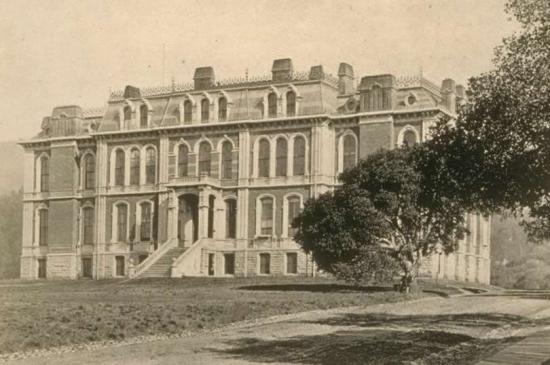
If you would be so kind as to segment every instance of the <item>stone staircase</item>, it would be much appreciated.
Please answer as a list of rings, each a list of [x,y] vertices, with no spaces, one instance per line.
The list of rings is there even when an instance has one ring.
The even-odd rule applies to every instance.
[[[154,277],[171,277],[171,267],[173,260],[177,258],[182,255],[186,248],[180,247],[175,247],[170,249],[148,268],[138,276],[141,278]]]

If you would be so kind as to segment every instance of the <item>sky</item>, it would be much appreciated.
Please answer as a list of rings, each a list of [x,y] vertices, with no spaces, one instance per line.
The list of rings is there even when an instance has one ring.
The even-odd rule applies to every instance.
[[[339,62],[348,62],[354,67],[356,77],[380,73],[391,73],[397,76],[422,74],[438,84],[447,76],[463,84],[468,77],[490,70],[494,47],[518,27],[504,12],[504,0],[368,0],[346,1],[310,0],[159,0],[113,0],[109,1],[93,0],[0,0],[0,141],[11,141],[29,138],[39,132],[42,118],[50,114],[54,106],[77,104],[83,107],[105,106],[110,90],[122,90],[127,83],[140,87],[169,85],[173,77],[176,82],[191,82],[196,67],[213,65],[217,79],[244,77],[247,68],[250,76],[270,74],[273,59],[292,57],[295,71],[307,71],[313,65],[322,64],[326,72],[336,74]]]

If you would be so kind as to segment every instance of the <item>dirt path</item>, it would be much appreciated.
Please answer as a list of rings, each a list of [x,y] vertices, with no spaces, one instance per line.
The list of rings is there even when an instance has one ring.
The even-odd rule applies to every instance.
[[[362,308],[310,312],[299,314],[285,320],[242,328],[228,328],[217,333],[204,334],[193,337],[160,341],[131,345],[116,346],[88,351],[61,354],[42,358],[32,358],[7,362],[11,364],[96,364],[283,364],[293,363],[306,364],[320,354],[311,352],[331,351],[324,348],[311,346],[312,341],[316,344],[325,337],[332,342],[340,336],[365,330],[375,333],[402,333],[419,329],[433,329],[455,334],[486,338],[506,337],[520,330],[519,322],[550,315],[550,300],[518,296],[466,296],[451,298],[427,298],[411,302],[375,305]],[[291,357],[286,353],[285,346],[294,351]]]

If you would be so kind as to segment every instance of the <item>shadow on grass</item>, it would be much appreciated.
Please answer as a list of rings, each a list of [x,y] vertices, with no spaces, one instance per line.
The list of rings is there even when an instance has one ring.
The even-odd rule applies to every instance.
[[[353,365],[358,364],[400,364],[412,361],[419,361],[423,364],[465,364],[470,363],[500,344],[504,340],[480,340],[466,335],[437,331],[411,331],[361,330],[359,331],[338,331],[327,335],[297,336],[282,340],[265,340],[253,338],[248,338],[228,341],[229,349],[221,350],[217,349],[209,350],[230,358],[254,362],[297,364],[316,364],[320,365],[339,364]]]
[[[250,285],[238,287],[239,290],[260,291],[290,291],[313,292],[327,293],[342,292],[359,292],[363,293],[386,292],[394,291],[392,287],[382,286],[359,286],[340,284],[334,284],[328,283],[326,284],[284,284],[262,285]]]
[[[326,319],[309,322],[317,324],[337,326],[381,327],[388,327],[392,326],[396,327],[419,328],[431,327],[452,328],[460,327],[469,328],[478,328],[494,329],[505,325],[514,326],[520,326],[540,324],[540,321],[533,321],[525,317],[507,314],[491,313],[470,313],[438,315],[393,315],[381,313],[382,314],[360,314],[348,313],[343,315],[331,317]]]

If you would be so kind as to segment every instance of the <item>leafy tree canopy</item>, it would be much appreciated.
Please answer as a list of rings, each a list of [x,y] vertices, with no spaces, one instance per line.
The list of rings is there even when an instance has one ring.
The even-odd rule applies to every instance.
[[[343,276],[365,277],[378,275],[392,269],[395,263],[403,275],[403,285],[406,289],[416,276],[422,257],[440,248],[448,253],[454,249],[458,239],[465,235],[465,211],[462,206],[442,197],[429,181],[432,175],[423,175],[423,147],[416,146],[412,148],[401,148],[393,150],[382,150],[360,161],[357,166],[345,171],[340,177],[343,184],[333,192],[328,192],[315,199],[310,199],[305,205],[304,210],[293,223],[298,230],[295,239],[306,251],[310,251],[321,269]],[[353,269],[341,270],[346,265],[351,265]]]
[[[505,10],[521,24],[520,31],[504,40],[502,45],[496,49],[494,61],[495,68],[491,71],[470,79],[468,83],[468,95],[470,103],[459,111],[459,116],[453,126],[443,121],[435,128],[432,140],[426,142],[428,152],[425,162],[426,166],[436,167],[447,175],[440,182],[439,188],[448,195],[459,199],[472,208],[491,213],[508,209],[520,215],[527,211],[530,216],[524,223],[532,240],[550,239],[550,2],[546,0],[508,0]]]

